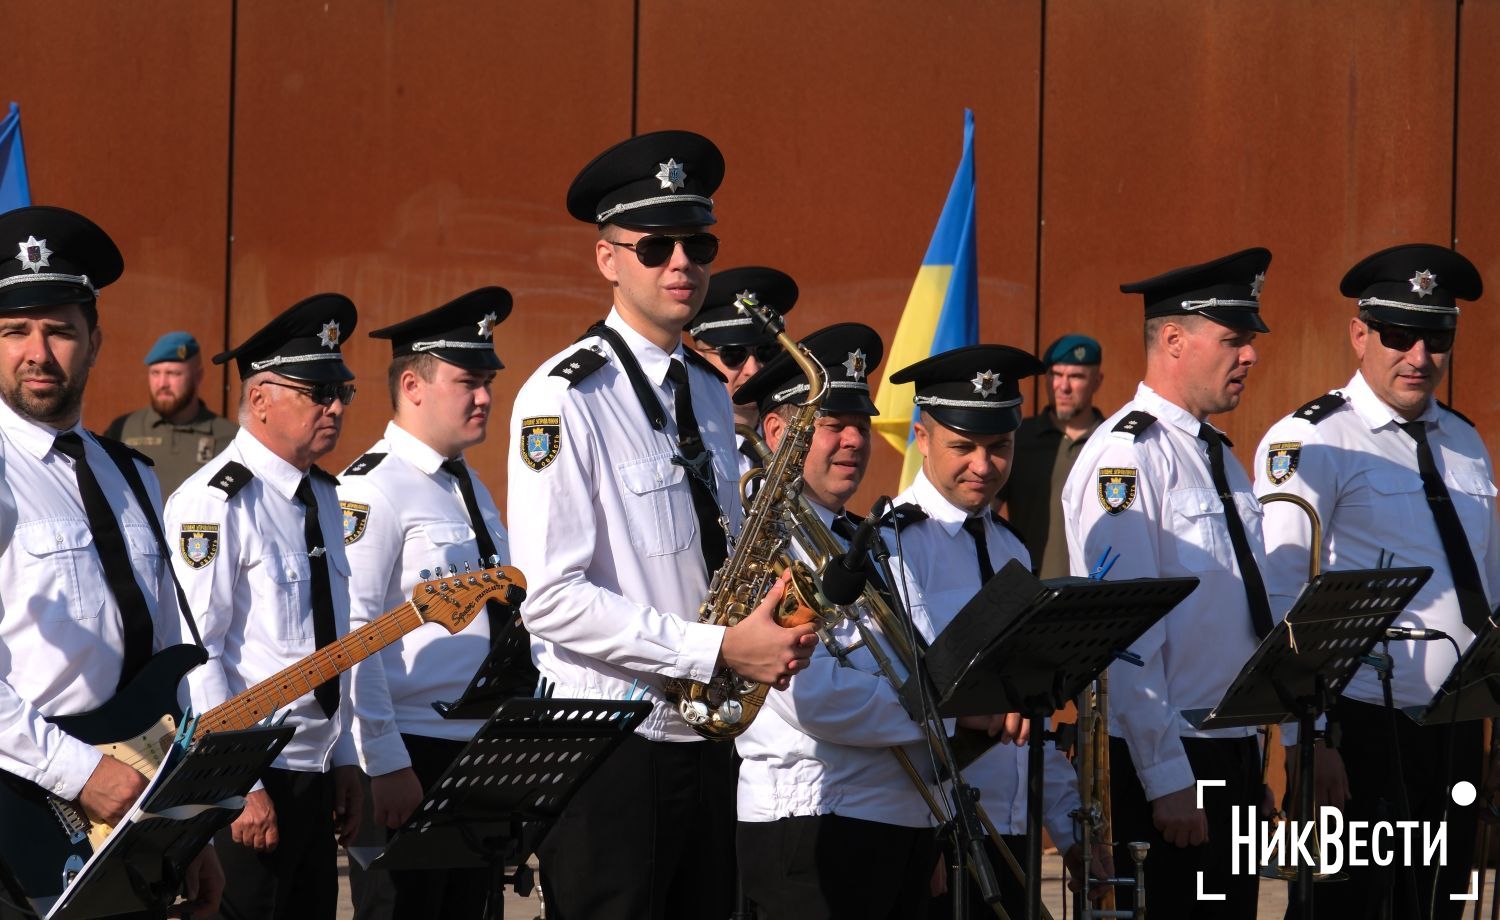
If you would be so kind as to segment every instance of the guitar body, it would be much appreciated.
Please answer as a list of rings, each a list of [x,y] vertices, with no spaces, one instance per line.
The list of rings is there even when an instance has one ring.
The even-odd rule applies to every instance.
[[[0,770],[0,859],[22,889],[32,900],[58,897],[110,832],[107,826],[92,827],[77,804],[57,799],[41,787]],[[88,712],[48,720],[78,739],[97,746],[132,746],[137,737],[157,738],[164,720],[175,726],[180,710],[176,694],[181,677],[206,659],[206,652],[196,645],[174,645],[153,656],[130,683],[105,704]],[[147,776],[153,775],[167,748],[159,746]],[[121,749],[121,758],[129,762],[147,757],[146,751],[133,757]],[[170,745],[173,737],[169,733],[164,744]],[[146,745],[160,745],[155,739]]]

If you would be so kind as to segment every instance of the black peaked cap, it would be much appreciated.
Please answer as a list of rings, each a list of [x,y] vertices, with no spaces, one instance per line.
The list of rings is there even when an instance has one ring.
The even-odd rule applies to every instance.
[[[877,331],[861,323],[840,323],[817,331],[800,340],[824,368],[828,389],[821,409],[831,413],[853,413],[874,416],[879,412],[870,397],[868,376],[879,364],[883,356],[883,345]],[[768,362],[735,392],[734,401],[739,404],[756,404],[763,414],[783,404],[801,404],[808,399],[810,390],[806,376],[789,354],[782,352]]]
[[[645,230],[675,227],[703,227],[715,224],[712,196],[722,180],[725,166],[722,154],[710,139],[689,131],[670,130],[650,133],[627,139],[609,148],[584,167],[573,181],[567,193],[567,211],[578,220],[600,225],[615,224],[627,228]]]
[[[799,291],[795,281],[789,275],[776,269],[756,266],[746,266],[713,273],[702,308],[686,328],[690,336],[711,346],[755,344],[773,339],[751,316],[739,311],[736,304],[741,295],[746,295],[756,303],[783,316],[791,311],[797,300]]]
[[[1358,299],[1358,306],[1378,321],[1412,327],[1442,329],[1455,329],[1459,311],[1456,301],[1476,301],[1483,293],[1482,277],[1473,263],[1461,253],[1446,247],[1430,244],[1419,243],[1398,245],[1370,255],[1351,268],[1340,282],[1340,293]]]
[[[1144,280],[1120,285],[1122,293],[1140,293],[1145,298],[1145,318],[1175,315],[1203,315],[1229,328],[1265,333],[1270,331],[1258,313],[1261,290],[1272,255],[1268,249],[1258,247],[1240,251],[1208,262],[1176,269]]]
[[[486,286],[467,293],[433,310],[371,332],[369,337],[391,340],[394,357],[426,353],[459,367],[472,370],[498,370],[504,367],[494,348],[494,328],[508,317],[512,309],[512,296],[506,289],[496,286]]]
[[[223,364],[234,358],[242,380],[262,371],[270,371],[291,379],[313,383],[349,381],[355,376],[344,363],[340,345],[350,337],[357,323],[357,311],[352,301],[341,293],[322,293],[302,300],[273,319],[235,348],[216,355],[213,359],[214,364]]]
[[[979,344],[955,349],[935,355],[901,369],[890,375],[889,380],[896,384],[915,383],[914,402],[922,414],[953,430],[980,435],[999,434],[1015,430],[1021,423],[1021,379],[1045,372],[1046,366],[1030,353],[1010,346]]]
[[[117,280],[123,272],[123,258],[115,244],[105,232],[88,218],[67,209],[47,206],[28,206],[0,214],[0,290],[0,311],[94,302],[100,289]]]

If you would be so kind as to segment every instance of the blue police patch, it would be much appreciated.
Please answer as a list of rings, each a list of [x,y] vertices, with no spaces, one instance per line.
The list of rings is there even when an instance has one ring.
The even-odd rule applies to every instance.
[[[540,471],[553,462],[562,447],[560,416],[526,418],[522,422],[521,457],[528,467],[535,471]]]
[[[206,523],[184,523],[181,527],[179,547],[185,562],[193,569],[200,569],[210,564],[216,556],[219,546],[219,525]]]
[[[1266,472],[1272,483],[1279,486],[1289,480],[1295,474],[1300,456],[1301,442],[1278,442],[1268,445],[1266,461]]]
[[[343,538],[345,545],[353,544],[365,534],[370,508],[368,504],[346,501],[341,501]]]
[[[1100,468],[1098,472],[1098,497],[1104,511],[1111,515],[1120,514],[1133,504],[1136,494],[1137,470],[1133,468]]]

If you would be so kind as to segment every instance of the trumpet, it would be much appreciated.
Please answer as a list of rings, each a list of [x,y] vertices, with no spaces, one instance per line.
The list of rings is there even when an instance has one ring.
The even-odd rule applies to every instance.
[[[898,690],[915,668],[917,651],[885,596],[878,587],[868,582],[855,602],[839,611],[855,628],[860,639],[853,645],[841,646],[829,629],[839,618],[821,617],[818,634],[827,649],[840,659],[861,648],[868,649],[884,677]],[[781,512],[790,519],[784,522],[794,541],[810,559],[818,560],[820,570],[838,559],[845,551],[800,491],[795,500],[783,503]],[[904,748],[894,746],[889,749],[939,824],[946,822],[948,815]],[[1024,887],[1024,871],[1001,840],[1001,835],[981,805],[974,804],[978,817],[1018,884]],[[755,430],[738,424],[735,431],[750,445],[763,465],[768,465],[773,455]],[[749,493],[760,471],[752,469],[741,478],[742,495]],[[930,748],[942,759],[947,748],[937,742],[930,724],[926,726]],[[1009,915],[997,902],[989,905],[1000,920],[1010,920]],[[958,775],[957,765],[944,761],[938,765],[950,776]],[[1040,913],[1043,920],[1052,920],[1045,906]],[[971,864],[970,874],[978,874]]]

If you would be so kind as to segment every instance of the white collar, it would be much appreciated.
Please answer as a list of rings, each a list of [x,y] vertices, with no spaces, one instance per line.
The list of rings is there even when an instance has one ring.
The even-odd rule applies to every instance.
[[[1400,416],[1386,403],[1375,394],[1360,371],[1356,371],[1349,383],[1342,391],[1351,406],[1371,430],[1378,430],[1388,425],[1394,426],[1406,423],[1406,419]],[[1415,421],[1440,422],[1441,419],[1434,399],[1429,398],[1427,406]]]
[[[384,437],[391,452],[425,474],[431,476],[439,470],[443,462],[447,459],[417,437],[399,426],[395,420],[390,420],[386,426]]]
[[[87,442],[87,438],[80,422],[76,422],[70,427],[60,431],[44,424],[25,418],[11,408],[8,403],[0,399],[0,427],[10,440],[39,460],[43,460],[52,449],[58,435],[67,432],[77,433]]]
[[[288,501],[294,500],[297,488],[308,473],[299,469],[274,453],[245,428],[241,428],[235,437],[234,444],[248,469],[257,477],[265,481],[280,495]]]
[[[670,352],[663,350],[648,340],[629,325],[618,312],[618,308],[612,307],[604,324],[619,333],[634,356],[648,380],[658,387],[664,387],[669,364],[675,356],[686,364],[680,339]]]

